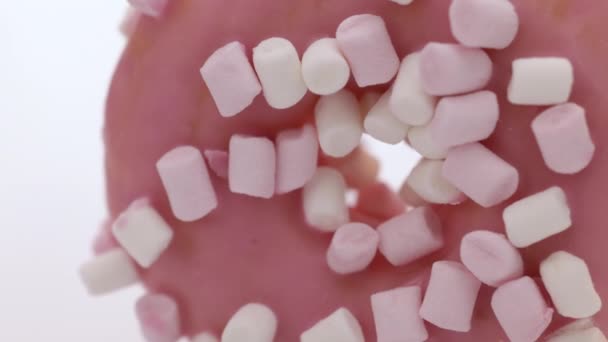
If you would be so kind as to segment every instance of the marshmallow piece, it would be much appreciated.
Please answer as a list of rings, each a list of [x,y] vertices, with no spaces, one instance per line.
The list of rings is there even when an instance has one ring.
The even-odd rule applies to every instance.
[[[207,86],[221,116],[226,117],[231,117],[241,112],[245,109],[250,106],[253,101],[260,93],[262,88],[245,52],[245,46],[241,43],[236,41],[227,44],[214,52],[206,61],[200,70],[201,75]]]
[[[275,190],[277,194],[284,194],[303,187],[313,176],[317,167],[319,144],[317,138],[317,134],[314,126],[308,124],[299,129],[284,130],[278,134],[276,139],[277,159],[276,189]]]
[[[137,10],[143,14],[149,16],[157,18],[161,17],[164,13],[168,4],[168,0],[128,0],[129,4]]]
[[[397,216],[381,224],[377,229],[380,239],[379,246],[379,250],[392,265],[397,266],[405,265],[432,253],[442,248],[444,244],[440,221],[438,217],[430,207],[419,207],[403,214]]]
[[[563,316],[577,319],[590,317],[599,312],[602,306],[602,300],[596,291],[588,268],[584,260],[567,252],[559,251],[552,254],[540,264],[540,273],[544,284],[549,294],[558,313]]]
[[[398,4],[403,5],[408,5],[412,3],[414,1],[412,0],[390,0]]]
[[[430,159],[444,159],[447,157],[448,149],[438,144],[438,143],[432,136],[428,125],[424,126],[416,126],[409,129],[407,138],[410,146],[411,147],[425,158]]]
[[[405,204],[411,207],[419,207],[424,206],[429,204],[423,199],[415,192],[411,189],[407,183],[404,183],[399,191],[399,196]]]
[[[355,96],[350,92],[345,89],[339,92],[331,95],[321,97],[318,101],[315,108],[315,119],[319,137],[320,146],[324,153],[332,157],[338,158],[346,156],[351,152],[359,145],[363,131],[359,104]]]
[[[191,146],[180,146],[168,152],[160,158],[156,164],[156,167],[168,197],[173,214],[181,221],[192,222],[204,217],[217,207],[217,198],[204,160],[199,150]]]
[[[176,342],[180,336],[180,323],[178,309],[177,305],[174,299],[162,294],[147,294],[136,301],[136,314],[139,321],[143,336],[149,342]]]
[[[229,145],[229,162],[228,175],[229,187],[232,192],[267,199],[273,196],[275,188],[276,159],[274,143],[269,139],[262,137],[253,137],[234,134],[231,138]]]
[[[342,175],[334,169],[326,167],[319,167],[316,171],[313,177],[305,186],[303,190],[303,203],[304,215],[307,223],[311,226],[323,232],[334,232],[342,225],[349,221],[349,213],[346,201],[346,184]]]
[[[444,166],[444,161],[438,160],[432,160],[422,159],[414,168],[406,179],[406,183],[409,187],[412,190],[424,200],[430,203],[443,204],[452,204],[462,202],[464,199],[463,193],[451,184],[442,174],[442,170]]]
[[[532,278],[528,277],[523,277],[505,284],[496,289],[491,300],[491,306],[499,323],[511,341],[536,341],[548,327],[552,319],[553,311],[547,304],[540,290]]]
[[[300,342],[365,342],[362,330],[359,323],[349,310],[345,308],[340,308],[329,316],[318,322],[312,327],[300,335]]]
[[[410,287],[402,287],[387,291],[377,293],[371,296],[371,302],[378,342],[389,342],[402,341],[420,342],[428,340],[428,334],[423,321],[419,315],[419,311],[421,304],[421,289],[417,286]]]
[[[519,200],[505,208],[503,212],[503,220],[505,224],[506,234],[513,245],[519,248],[524,248],[564,231],[572,225],[570,211],[565,193],[560,187],[555,186],[548,189]]]
[[[557,173],[566,174],[574,174],[584,169],[592,160],[595,150],[595,146],[591,138],[588,126],[586,121],[584,108],[572,103],[555,106],[543,112],[533,120],[532,127],[536,140],[540,148],[544,161],[548,168]]]
[[[222,342],[241,342],[245,341],[252,342],[273,342],[276,332],[278,323],[277,318],[273,311],[265,305],[256,303],[252,303],[244,306],[237,311],[231,318],[225,327],[221,339]]]
[[[263,89],[263,93],[266,100],[271,108],[284,109],[294,106],[306,95],[307,88],[302,77],[301,63],[297,51],[291,42],[283,38],[274,37],[265,40],[258,44],[253,50],[253,63]]]
[[[117,219],[114,223],[112,230],[114,236],[119,243],[126,251],[141,267],[148,268],[154,263],[167,248],[173,237],[173,232],[171,228],[150,204],[148,198],[143,198],[134,201]]]
[[[512,3],[508,0],[453,0],[449,10],[449,15],[451,31],[457,41],[466,46],[475,47],[499,49],[503,49],[510,45],[517,35],[519,24],[519,18]]]
[[[512,64],[512,76],[508,89],[508,99],[511,103],[519,105],[549,105],[560,104],[568,101],[571,93],[574,80],[574,73],[572,64],[568,59],[555,57],[536,57],[532,58],[522,58],[514,60]]]
[[[121,249],[115,248],[97,256],[83,264],[79,270],[80,276],[89,294],[94,296],[106,294],[134,284],[138,282],[138,275],[135,266],[127,254]]]
[[[379,242],[379,238],[378,233],[374,229],[367,225],[362,223],[348,223],[338,228],[333,237],[327,253],[327,262],[329,267],[337,274],[348,274],[358,272],[364,270],[372,261],[376,254]]]
[[[205,150],[204,153],[205,159],[206,159],[210,169],[214,172],[215,175],[225,180],[228,176],[228,165],[229,160],[227,151],[217,150]]]
[[[488,208],[496,205],[511,197],[517,189],[519,182],[519,173],[516,169],[484,146],[478,143],[472,143],[451,148],[443,165],[443,169],[442,173],[445,179],[482,207]]]
[[[403,141],[406,137],[409,126],[403,123],[395,117],[389,108],[389,103],[390,91],[382,96],[367,114],[364,120],[364,125],[365,131],[373,137],[383,142],[390,144],[397,144]]]
[[[524,275],[524,267],[523,260],[519,252],[508,240],[504,235],[488,231],[475,231],[466,234],[462,240],[460,248],[460,257],[464,265],[483,283],[490,286],[497,287],[509,281],[520,278]]]
[[[492,75],[492,62],[486,52],[480,49],[465,47],[460,45],[431,42],[426,45],[420,54],[420,78],[424,91],[429,94],[439,96],[453,95],[457,94],[470,92],[478,90],[486,86]]]
[[[608,342],[607,338],[599,328],[595,327],[591,319],[582,319],[569,324],[556,331],[547,338],[547,342]]]
[[[466,332],[470,331],[473,312],[481,284],[479,280],[472,275],[461,263],[450,261],[438,261],[433,264],[429,282],[420,311],[420,316],[425,320],[443,329],[461,332]]]
[[[319,95],[329,95],[337,92],[345,87],[350,77],[350,68],[347,62],[339,48],[336,40],[331,38],[323,38],[312,43],[305,52],[302,58],[302,71],[303,79],[309,90],[313,93]]]
[[[413,53],[403,58],[399,71],[392,87],[389,103],[389,107],[394,115],[405,124],[417,126],[425,125],[432,119],[437,99],[433,96],[427,94],[423,90],[420,77],[420,53]]]
[[[208,332],[205,332],[201,333],[192,338],[191,342],[220,342],[220,340],[213,334]]]
[[[458,96],[442,98],[437,105],[435,115],[429,126],[433,140],[442,146],[447,148],[483,140],[489,137],[495,130],[499,117],[499,107],[496,95],[490,91],[482,91],[474,93]]]
[[[336,38],[339,46],[349,63],[355,80],[359,87],[363,87],[387,83],[394,77],[398,70],[399,66],[399,58],[395,50],[383,19],[379,16],[368,14],[361,14],[352,16],[344,20],[339,26],[336,33]]]

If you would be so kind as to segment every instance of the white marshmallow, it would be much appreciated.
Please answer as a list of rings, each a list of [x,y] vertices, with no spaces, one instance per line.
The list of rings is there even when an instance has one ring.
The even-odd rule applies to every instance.
[[[308,88],[312,93],[320,95],[330,95],[344,88],[350,77],[350,68],[346,60],[340,50],[335,39],[331,38],[323,38],[312,43],[307,49],[303,55],[302,60],[302,71],[303,79]]]
[[[463,193],[456,188],[445,179],[442,174],[443,160],[434,160],[422,159],[414,168],[411,172],[406,181],[408,187],[424,200],[430,203],[443,204],[452,204],[461,202],[464,198]]]
[[[365,342],[362,330],[359,323],[349,310],[345,308],[340,308],[329,316],[318,322],[311,328],[301,334],[300,338],[300,342]]]
[[[538,57],[534,58],[524,58],[513,60],[512,69],[512,77],[508,89],[508,99],[511,103],[521,105],[548,105],[559,104],[567,102],[570,96],[574,80],[574,74],[571,62],[567,58],[547,57]]]
[[[262,87],[264,96],[270,107],[278,109],[285,109],[293,106],[301,100],[307,92],[307,88],[302,77],[301,64],[297,51],[291,42],[283,38],[274,37],[265,40],[258,44],[253,50],[253,63]]]
[[[391,0],[391,1],[401,5],[408,5],[412,3],[414,1],[412,0]]]
[[[364,120],[364,127],[366,132],[373,137],[383,142],[390,144],[396,144],[402,142],[405,138],[408,132],[409,126],[403,123],[392,114],[388,105],[390,94],[390,92],[387,92],[375,103],[367,114]]]
[[[134,284],[138,282],[138,275],[135,266],[129,256],[121,248],[115,248],[90,260],[82,265],[79,270],[80,276],[90,295],[100,295],[109,293]]]
[[[448,149],[438,144],[433,138],[427,125],[423,126],[419,126],[411,127],[409,131],[407,136],[409,144],[412,148],[424,157],[430,159],[445,159],[448,153]]]
[[[437,101],[435,97],[427,94],[423,90],[420,79],[420,53],[412,53],[404,58],[397,76],[393,84],[389,102],[389,106],[393,114],[404,123],[416,126],[423,125],[429,122],[433,117],[435,106]]]
[[[503,220],[505,224],[507,236],[513,245],[519,248],[527,247],[551,236],[564,231],[570,227],[572,223],[570,215],[570,211],[565,194],[561,188],[556,186],[522,199],[508,206],[503,212]]]
[[[351,152],[359,145],[363,131],[359,104],[355,96],[347,90],[343,90],[331,95],[321,97],[318,101],[315,108],[315,117],[320,146],[324,153],[332,157],[338,158],[346,156]]]
[[[151,207],[148,200],[144,198],[134,201],[117,219],[114,223],[112,230],[114,236],[119,243],[126,251],[141,267],[148,268],[159,258],[163,251],[167,248],[173,237],[173,231],[155,209]]]
[[[594,326],[592,319],[582,319],[569,324],[557,330],[547,338],[547,342],[608,342],[608,340],[601,330]]]
[[[557,311],[563,316],[577,319],[590,317],[596,314],[602,308],[602,302],[600,297],[596,291],[588,268],[584,260],[576,256],[564,251],[559,251],[552,254],[540,264],[540,270],[541,277]]]
[[[346,184],[342,175],[334,169],[326,167],[319,167],[313,177],[305,186],[302,193],[303,197],[303,203],[304,215],[307,223],[317,229],[324,232],[334,232],[342,225],[349,221],[349,213],[346,201]]]
[[[278,323],[277,318],[273,311],[265,305],[255,303],[251,303],[244,306],[237,311],[231,318],[225,327],[221,338],[221,342],[273,342],[276,332]]]
[[[220,340],[213,334],[208,332],[204,332],[197,335],[192,338],[191,342],[220,342]]]

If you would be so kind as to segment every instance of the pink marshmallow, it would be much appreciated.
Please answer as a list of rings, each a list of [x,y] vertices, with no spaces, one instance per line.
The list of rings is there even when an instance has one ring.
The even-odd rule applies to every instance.
[[[420,316],[427,321],[443,329],[461,332],[468,332],[471,328],[472,317],[479,290],[481,286],[481,282],[460,263],[451,261],[438,261],[433,264],[430,279],[420,311]]]
[[[221,150],[205,150],[204,153],[205,159],[206,159],[210,169],[213,171],[215,175],[223,179],[226,179],[228,174],[228,152]]]
[[[338,228],[333,237],[327,253],[327,262],[330,269],[339,274],[348,274],[358,272],[364,270],[371,262],[376,254],[379,241],[378,233],[374,229],[367,225],[362,223],[349,223]]]
[[[460,256],[463,263],[480,281],[489,286],[497,287],[509,281],[522,277],[524,274],[524,267],[523,260],[519,252],[509,241],[504,235],[488,231],[475,231],[465,235],[461,243],[460,250]]]
[[[595,150],[595,146],[592,140],[586,120],[585,115],[585,109],[573,103],[566,103],[566,104],[555,106],[544,111],[533,120],[532,124],[532,128],[544,160],[548,168],[557,173],[564,174],[574,174],[584,169],[592,160]]]
[[[478,90],[484,87],[490,80],[492,73],[492,62],[487,54],[481,49],[465,47],[460,45],[432,42],[427,44],[421,52],[420,57],[420,76],[422,85],[425,92],[431,95],[440,96],[452,95],[470,92]]]
[[[158,18],[163,15],[167,7],[169,0],[128,0],[131,6],[132,6],[140,12],[145,15]]]
[[[354,77],[359,87],[381,84],[389,82],[396,74],[399,68],[400,61],[391,40],[384,21],[381,17],[369,14],[362,14],[349,17],[342,22],[339,26],[336,33],[336,38],[339,46],[350,65]]]
[[[276,194],[282,194],[287,193],[302,187],[311,179],[315,172],[317,167],[319,144],[316,131],[313,125],[308,124],[299,129],[294,129],[282,131],[277,135],[276,142],[277,155]]]
[[[452,33],[456,39],[462,44],[466,46],[486,48],[503,49],[510,45],[517,35],[519,24],[519,18],[512,3],[508,0],[452,0],[449,12],[450,24]]]
[[[404,265],[434,252],[442,248],[444,244],[441,228],[441,224],[438,217],[430,207],[420,207],[395,217],[381,224],[377,229],[380,236],[379,250],[392,265],[397,266]]]
[[[275,187],[276,159],[275,150],[273,142],[266,138],[260,137],[252,137],[240,135],[233,135],[229,144],[229,164],[228,173],[229,187],[232,192],[262,198],[270,198],[273,196]]]
[[[180,324],[177,304],[173,299],[165,295],[159,294],[146,294],[136,302],[136,314],[139,321],[142,332],[147,342],[176,342],[180,336]]]
[[[519,174],[516,169],[484,146],[478,143],[472,143],[452,148],[449,152],[443,166],[443,175],[449,182],[482,207],[491,207],[500,203],[512,196],[517,189],[519,182]]]
[[[499,108],[496,95],[490,91],[481,91],[472,94],[450,97],[445,97],[440,100],[436,108],[435,114],[429,126],[430,132],[433,139],[441,147],[446,148],[479,141],[486,139],[492,134],[497,124],[499,116]]]
[[[549,307],[535,281],[529,277],[524,277],[504,284],[493,293],[491,304],[493,310],[501,326],[511,341],[516,342],[521,342],[536,341],[542,334],[550,324],[554,311]]]
[[[239,113],[249,106],[257,96],[261,93],[262,89],[254,70],[246,54],[244,45],[239,42],[231,42],[215,51],[207,60],[200,71],[203,78],[215,102],[220,114],[224,117],[230,117]]]
[[[111,220],[107,219],[102,222],[102,223],[98,229],[98,232],[93,242],[93,251],[95,255],[100,255],[113,249],[117,247],[118,243],[114,237],[111,228],[112,224]]]
[[[168,196],[171,208],[174,214],[178,219],[188,222],[197,220],[205,216],[217,207],[217,198],[213,186],[211,182],[205,162],[199,150],[191,146],[180,146],[170,151],[160,158],[156,165],[160,177]]]
[[[397,342],[401,341],[414,342],[420,342],[428,340],[428,334],[423,321],[419,315],[419,311],[421,304],[421,289],[417,286],[410,287],[402,287],[387,291],[377,293],[371,296],[371,303],[377,335],[377,342]]]

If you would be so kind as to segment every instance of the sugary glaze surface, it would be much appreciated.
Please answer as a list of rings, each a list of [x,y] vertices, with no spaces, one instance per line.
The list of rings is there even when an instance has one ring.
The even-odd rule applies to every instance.
[[[159,157],[178,145],[189,144],[205,149],[226,149],[233,133],[262,135],[273,138],[280,129],[297,127],[310,120],[316,97],[310,94],[296,106],[287,110],[275,110],[268,107],[261,96],[245,111],[233,118],[221,118],[198,72],[201,65],[215,49],[233,40],[240,40],[250,49],[263,39],[273,36],[285,37],[293,42],[301,55],[310,43],[319,38],[333,35],[339,23],[352,14],[371,13],[383,16],[400,57],[419,49],[428,41],[454,42],[448,29],[448,0],[420,0],[405,8],[385,0],[361,1],[339,0],[275,1],[271,0],[176,0],[171,3],[165,16],[159,20],[144,18],[138,24],[118,65],[108,98],[105,127],[107,186],[110,214],[114,218],[136,198],[147,195],[177,232],[170,248],[152,268],[141,273],[148,290],[174,295],[180,306],[183,332],[189,336],[207,329],[219,333],[232,314],[246,302],[263,302],[276,311],[280,321],[276,341],[297,341],[300,333],[339,307],[348,307],[362,324],[367,340],[375,341],[369,295],[408,283],[425,281],[431,261],[439,259],[458,259],[458,243],[466,232],[481,229],[504,231],[501,219],[503,205],[485,210],[469,201],[457,206],[438,208],[448,244],[446,249],[415,264],[396,268],[378,256],[368,271],[350,276],[338,276],[330,272],[325,261],[325,252],[332,236],[316,233],[303,222],[299,192],[264,200],[229,193],[226,181],[212,175],[220,204],[216,211],[196,223],[182,223],[173,219],[155,165]],[[587,260],[601,297],[608,299],[608,273],[605,266],[605,199],[608,193],[607,173],[608,116],[604,113],[608,104],[604,92],[608,78],[607,2],[603,0],[513,0],[521,19],[520,32],[513,45],[503,51],[490,52],[494,65],[494,75],[489,88],[500,94],[501,116],[496,132],[485,144],[518,168],[522,176],[519,189],[514,198],[520,198],[553,185],[561,185],[567,193],[573,212],[574,226],[565,233],[523,250],[528,275],[537,276],[539,262],[553,251],[562,248]],[[594,160],[588,168],[573,177],[551,173],[543,163],[530,129],[531,120],[541,111],[542,107],[517,107],[506,103],[506,88],[510,75],[510,62],[518,57],[551,55],[569,57],[575,66],[575,86],[572,100],[586,107],[591,132],[598,148]],[[427,324],[432,341],[494,341],[505,338],[490,309],[491,289],[484,287],[479,298],[471,333],[467,335],[441,330]],[[601,329],[608,330],[608,310],[602,310],[595,318]],[[364,214],[371,222],[385,219]],[[564,322],[557,318],[550,330]]]

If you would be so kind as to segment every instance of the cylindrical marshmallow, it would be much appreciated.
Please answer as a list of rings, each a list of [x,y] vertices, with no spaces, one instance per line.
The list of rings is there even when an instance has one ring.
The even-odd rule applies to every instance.
[[[340,308],[332,314],[318,322],[309,329],[303,332],[300,337],[300,342],[365,342],[363,332],[359,323],[349,310],[345,308]]]
[[[544,160],[548,168],[555,172],[563,174],[574,174],[584,169],[592,160],[595,150],[595,146],[591,138],[585,115],[585,109],[573,103],[567,103],[567,104],[555,106],[543,112],[532,121],[532,129]]]
[[[229,164],[228,175],[229,187],[232,192],[267,199],[273,196],[275,189],[276,165],[276,155],[274,143],[266,137],[255,137],[239,135],[236,134],[231,137],[229,145]]]
[[[508,0],[453,0],[449,10],[450,27],[453,35],[460,43],[466,46],[499,49],[503,49],[510,45],[516,37],[519,26],[519,18],[512,3]]]
[[[494,206],[511,197],[517,189],[519,182],[519,173],[516,169],[484,146],[478,143],[473,143],[456,147],[450,149],[443,166],[443,173],[444,178],[478,204],[486,208]]]
[[[161,17],[164,13],[168,4],[168,0],[128,0],[131,6],[132,6],[140,12],[145,15],[157,18]]]
[[[429,337],[423,321],[419,314],[421,303],[421,289],[417,286],[410,287],[402,287],[382,292],[376,293],[371,296],[371,303],[377,335],[377,342],[417,341],[418,342],[426,341]]]
[[[263,93],[266,100],[271,108],[282,109],[292,107],[304,97],[307,91],[307,88],[302,77],[301,63],[297,51],[291,42],[283,38],[275,37],[264,40],[253,49],[253,63],[263,89]]]
[[[191,342],[220,342],[220,340],[213,334],[208,332],[205,332],[198,334],[192,338]]]
[[[231,42],[215,51],[207,60],[200,70],[201,74],[220,113],[224,117],[230,117],[239,113],[249,106],[260,93],[262,89],[257,77],[249,60],[246,54],[244,45],[239,42]]]
[[[412,3],[414,1],[412,0],[390,0],[398,4],[403,5],[408,5]]]
[[[263,304],[251,303],[240,308],[231,318],[226,325],[222,334],[221,342],[241,342],[245,341],[252,342],[273,342],[277,330],[278,322],[276,315],[272,310]]]
[[[372,261],[377,251],[379,240],[378,233],[374,229],[367,225],[362,223],[349,223],[338,228],[333,237],[329,248],[327,252],[327,262],[330,269],[339,274],[348,274],[358,272],[364,270]]]
[[[548,189],[519,200],[506,207],[503,213],[503,219],[505,226],[507,235],[512,244],[519,248],[524,248],[564,231],[572,225],[571,215],[566,195],[561,188],[555,186]]]
[[[317,167],[319,145],[315,128],[312,125],[308,124],[299,129],[284,130],[277,135],[276,142],[277,155],[276,194],[283,194],[301,188],[311,179],[315,172]]]
[[[368,14],[361,14],[352,16],[344,20],[339,26],[336,33],[336,38],[339,46],[348,61],[354,77],[359,87],[381,84],[389,82],[397,73],[399,66],[399,58],[395,50],[383,19],[379,16]]]
[[[410,187],[407,183],[404,183],[399,191],[399,196],[407,206],[414,207],[419,207],[424,206],[430,204],[423,199],[414,191]]]
[[[437,105],[435,114],[429,126],[433,140],[442,146],[447,148],[483,140],[489,137],[495,130],[499,117],[499,107],[497,97],[492,91],[480,91],[475,93],[465,95],[442,98]]]
[[[90,295],[101,295],[109,293],[134,284],[138,282],[138,275],[135,266],[129,256],[121,248],[114,248],[99,255],[82,265],[79,270],[80,277],[87,290]]]
[[[320,146],[324,153],[332,157],[338,158],[346,156],[356,148],[360,142],[363,130],[361,119],[359,103],[354,95],[350,92],[346,90],[330,95],[321,97],[318,101],[315,108],[315,118],[319,139]]]
[[[550,324],[553,316],[553,311],[546,302],[540,290],[533,279],[529,277],[523,277],[505,284],[496,289],[491,300],[491,305],[494,313],[498,321],[508,337],[512,341],[537,341]]]
[[[323,232],[334,232],[342,225],[349,221],[349,213],[346,201],[346,184],[342,175],[334,169],[326,167],[319,167],[316,171],[313,177],[305,186],[303,190],[303,203],[304,215],[307,223],[311,226]]]
[[[512,64],[512,76],[508,88],[508,99],[511,103],[519,105],[551,105],[564,103],[568,101],[571,93],[574,80],[574,71],[571,63],[567,58],[551,57],[536,57],[532,58],[523,58],[514,60]]]
[[[449,182],[442,174],[444,161],[440,160],[432,160],[422,159],[414,168],[406,179],[406,183],[412,191],[413,191],[424,200],[430,203],[443,204],[453,204],[462,202],[465,198],[462,192]]]
[[[553,302],[558,313],[563,316],[577,319],[590,317],[599,312],[602,306],[602,302],[601,298],[595,289],[589,270],[584,260],[567,252],[559,251],[552,254],[541,263],[540,268],[540,273],[544,284]]]
[[[350,68],[347,62],[339,48],[336,40],[331,38],[323,38],[312,43],[305,52],[302,58],[302,71],[303,79],[308,88],[312,93],[320,95],[329,95],[337,92],[345,87],[350,77]]]
[[[389,104],[390,91],[382,96],[370,110],[365,117],[364,124],[365,132],[367,133],[376,139],[389,144],[396,144],[401,142],[406,138],[409,127],[394,116],[389,107],[388,102]]]
[[[182,221],[188,222],[195,221],[205,216],[217,207],[217,198],[209,176],[208,170],[202,155],[199,150],[191,146],[180,146],[168,152],[160,158],[156,164],[156,167],[169,200],[172,211],[176,218]]]
[[[424,126],[417,126],[409,128],[407,139],[410,146],[411,147],[425,158],[430,159],[445,159],[449,149],[442,146],[432,137],[428,124]]]
[[[438,217],[430,207],[419,207],[403,214],[397,216],[381,224],[377,229],[380,239],[379,246],[379,250],[392,265],[399,266],[407,264],[432,253],[442,248],[444,244],[442,232],[441,223]]]
[[[429,282],[420,311],[420,316],[425,320],[443,329],[461,332],[466,332],[470,331],[473,312],[481,285],[481,282],[460,263],[451,261],[438,261],[433,264]]]
[[[461,243],[460,250],[460,257],[464,265],[483,283],[490,286],[497,287],[506,282],[522,277],[524,274],[524,265],[522,257],[518,250],[512,245],[504,235],[488,231],[480,231],[471,232],[464,236]]]
[[[136,314],[139,321],[142,333],[147,342],[176,342],[180,336],[180,323],[178,307],[174,299],[162,294],[147,294],[136,301]]]
[[[217,176],[225,180],[228,176],[228,166],[229,160],[227,151],[219,150],[205,150],[203,153],[210,169]]]
[[[601,330],[595,326],[592,319],[581,319],[565,326],[559,329],[547,337],[547,342],[608,342],[608,340]]]
[[[459,94],[478,90],[486,86],[492,75],[492,62],[486,52],[480,49],[461,46],[461,45],[431,42],[427,44],[421,52],[420,57],[420,77],[423,88],[427,94],[442,96]]]
[[[434,112],[436,102],[436,98],[426,93],[423,89],[420,77],[420,53],[412,53],[404,58],[402,62],[397,76],[393,84],[389,102],[389,106],[394,115],[405,124],[417,126],[424,125],[432,119]]]

